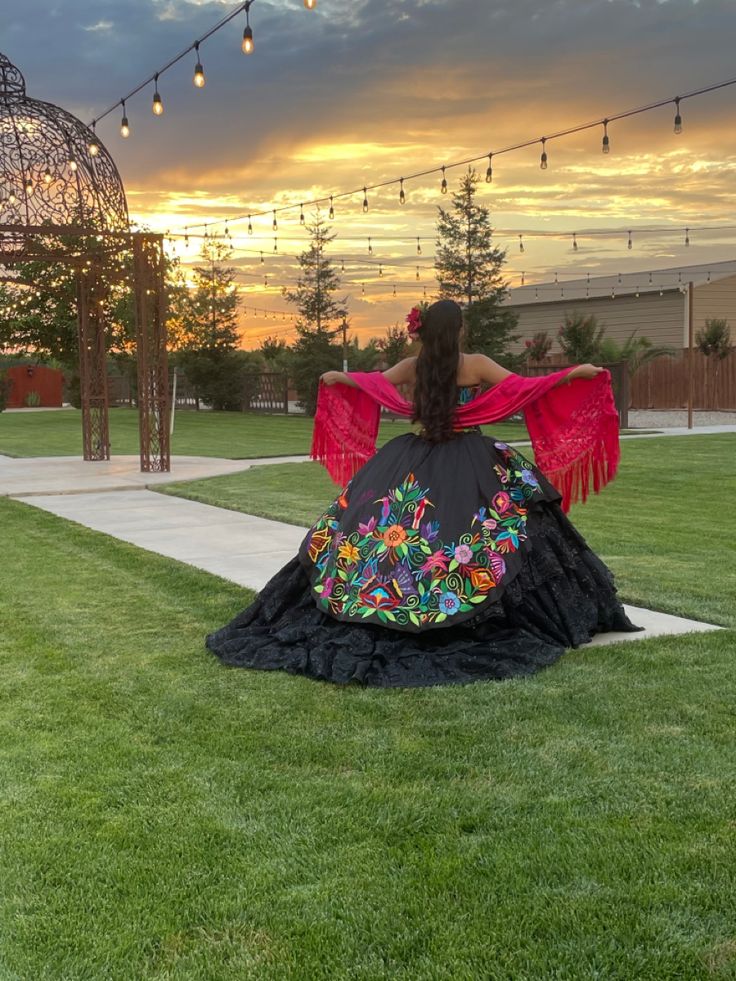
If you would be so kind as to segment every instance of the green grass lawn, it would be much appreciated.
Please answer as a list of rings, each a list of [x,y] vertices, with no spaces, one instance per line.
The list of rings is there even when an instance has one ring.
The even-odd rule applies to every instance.
[[[224,669],[203,649],[203,636],[243,607],[250,595],[232,584],[119,542],[6,498],[0,501],[3,549],[0,573],[0,979],[191,979],[197,981],[376,979],[723,979],[736,977],[733,789],[736,773],[734,630],[569,651],[555,666],[530,679],[421,690],[342,689],[287,675]],[[734,558],[735,436],[629,441],[618,480],[572,517],[617,573],[621,592],[632,599],[736,627]],[[295,464],[287,471],[305,499],[325,499],[314,468]]]
[[[628,602],[686,616],[736,626],[736,564],[732,558],[736,533],[736,507],[726,505],[736,500],[736,434],[723,434],[622,441],[622,461],[617,479],[598,496],[572,509],[571,518],[597,552],[603,554],[619,579],[619,589]],[[316,463],[264,465],[238,474],[164,486],[160,491],[308,527],[335,494],[335,488],[323,468]],[[713,588],[713,571],[718,571],[718,589]],[[523,449],[531,457],[531,448]]]
[[[172,445],[172,454],[234,458],[250,458],[308,454],[311,443],[313,419],[296,415],[286,416],[215,412],[179,411],[177,415]],[[61,411],[46,411],[15,413],[0,413],[0,454],[19,457],[58,456],[73,456],[82,454],[81,412],[72,409]],[[136,455],[139,451],[137,409],[121,408],[110,409],[110,431],[112,454],[117,455]],[[523,423],[505,423],[493,428],[494,433],[507,440],[528,438]],[[379,436],[379,444],[410,429],[406,422],[383,422]]]

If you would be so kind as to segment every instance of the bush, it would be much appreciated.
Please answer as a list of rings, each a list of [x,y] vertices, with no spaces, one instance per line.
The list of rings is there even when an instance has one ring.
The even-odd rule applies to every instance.
[[[535,333],[531,339],[525,340],[525,355],[528,362],[535,363],[542,362],[548,355],[553,343],[547,332],[543,330]]]
[[[36,407],[40,406],[41,402],[41,397],[39,391],[33,390],[27,393],[25,397],[24,402],[26,407]]]
[[[260,383],[257,377],[265,368],[263,357],[256,352],[236,351],[210,348],[193,351],[181,352],[179,359],[183,369],[198,398],[216,410],[229,411],[244,411],[249,407],[252,399],[259,391]]]
[[[558,339],[563,352],[571,364],[580,364],[593,362],[600,359],[601,344],[605,330],[604,326],[598,324],[597,318],[593,315],[586,316],[576,311],[570,314],[566,314],[563,323],[558,330]]]
[[[299,403],[304,409],[307,415],[313,416],[315,414],[320,375],[328,370],[340,370],[342,366],[342,345],[334,343],[331,331],[322,330],[303,330],[292,349],[291,373],[293,382],[299,397]]]

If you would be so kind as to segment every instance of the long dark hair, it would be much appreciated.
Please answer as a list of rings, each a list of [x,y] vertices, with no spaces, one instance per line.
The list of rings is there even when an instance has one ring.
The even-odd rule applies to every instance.
[[[459,305],[451,300],[441,300],[431,305],[422,316],[422,325],[418,335],[423,345],[416,363],[416,378],[414,394],[414,411],[413,422],[420,422],[423,428],[422,437],[435,444],[452,438],[454,417],[457,406],[457,375],[460,353],[460,336],[462,325],[462,311]]]

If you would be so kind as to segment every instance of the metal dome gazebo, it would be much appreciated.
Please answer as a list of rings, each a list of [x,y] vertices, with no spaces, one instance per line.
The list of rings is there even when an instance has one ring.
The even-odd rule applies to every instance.
[[[23,74],[0,53],[0,266],[16,269],[32,259],[64,264],[75,272],[76,282],[84,456],[87,461],[110,459],[104,300],[110,283],[120,276],[126,255],[132,259],[138,374],[138,404],[140,421],[142,471],[170,470],[163,239],[159,234],[130,232],[126,199],[122,181],[110,154],[87,126],[63,108],[27,96]]]

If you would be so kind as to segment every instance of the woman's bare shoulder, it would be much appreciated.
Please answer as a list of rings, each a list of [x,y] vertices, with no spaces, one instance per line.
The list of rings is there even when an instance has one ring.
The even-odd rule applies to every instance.
[[[477,383],[485,383],[491,385],[497,384],[512,373],[483,353],[463,354],[463,375],[473,376],[473,381]]]
[[[416,366],[417,358],[414,356],[405,358],[387,370],[383,372],[384,377],[390,382],[395,385],[414,381],[416,374]]]

